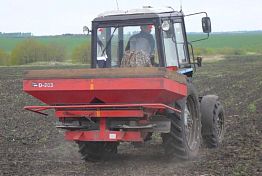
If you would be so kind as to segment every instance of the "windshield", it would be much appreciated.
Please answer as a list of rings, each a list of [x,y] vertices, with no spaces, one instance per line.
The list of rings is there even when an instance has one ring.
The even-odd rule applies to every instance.
[[[155,27],[150,24],[145,25],[119,27],[115,27],[97,28],[97,67],[103,68],[110,67],[139,67],[139,66],[143,67],[158,66],[159,64],[156,48],[155,31]]]

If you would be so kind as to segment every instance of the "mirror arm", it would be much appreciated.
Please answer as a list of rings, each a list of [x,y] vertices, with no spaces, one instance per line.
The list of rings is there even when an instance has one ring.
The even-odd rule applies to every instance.
[[[200,41],[207,40],[209,37],[210,36],[208,32],[207,34],[208,35],[204,38],[196,40],[190,41],[192,43]]]
[[[197,12],[199,13],[194,13],[186,15],[184,15],[184,17],[189,16],[191,16],[201,14],[205,14],[206,16],[207,17],[208,17],[207,12]]]

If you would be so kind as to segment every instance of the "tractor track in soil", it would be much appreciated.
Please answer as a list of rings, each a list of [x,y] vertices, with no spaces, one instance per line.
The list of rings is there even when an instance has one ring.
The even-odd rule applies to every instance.
[[[55,129],[55,119],[51,116],[47,117],[23,110],[23,106],[28,105],[41,105],[39,101],[22,92],[22,74],[24,70],[31,69],[45,69],[45,67],[0,67],[0,103],[1,107],[0,112],[0,175],[128,175],[132,176],[159,175],[167,176],[180,175],[262,175],[262,122],[261,118],[262,108],[262,56],[245,56],[238,57],[234,56],[217,61],[208,63],[204,63],[202,68],[199,68],[195,76],[194,81],[200,95],[207,94],[217,94],[224,105],[226,112],[226,131],[223,144],[217,149],[209,149],[202,147],[198,157],[191,161],[181,162],[174,160],[168,161],[164,159],[162,147],[158,144],[145,144],[145,148],[135,148],[131,145],[125,143],[120,146],[118,155],[114,158],[108,161],[96,162],[83,162],[80,158],[76,144],[69,142],[63,140],[63,131]]]

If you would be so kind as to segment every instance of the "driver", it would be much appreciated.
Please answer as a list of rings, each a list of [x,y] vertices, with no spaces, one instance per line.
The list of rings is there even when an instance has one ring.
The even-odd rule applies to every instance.
[[[148,56],[149,56],[153,55],[155,47],[155,41],[152,34],[150,34],[152,29],[153,25],[142,25],[144,26],[140,26],[141,31],[139,33],[132,36],[130,38],[125,49],[127,52],[127,50],[134,51],[141,51],[141,50],[148,54]]]

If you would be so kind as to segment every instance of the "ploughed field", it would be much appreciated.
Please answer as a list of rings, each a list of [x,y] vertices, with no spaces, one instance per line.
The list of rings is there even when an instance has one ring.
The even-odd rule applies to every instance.
[[[262,115],[262,56],[239,56],[237,57],[229,57],[221,60],[203,63],[203,67],[198,69],[195,75],[194,82],[198,90],[200,95],[207,94],[216,94],[220,96],[221,103],[223,102],[226,113],[226,131],[223,144],[217,149],[208,149],[203,146],[200,151],[199,155],[195,160],[182,162],[174,160],[167,161],[163,154],[163,150],[159,144],[159,139],[156,135],[152,142],[146,143],[143,148],[139,148],[127,143],[119,145],[119,154],[113,158],[107,161],[97,162],[85,162],[81,160],[77,145],[63,140],[63,131],[55,128],[56,119],[51,116],[47,117],[23,110],[23,106],[28,105],[40,105],[40,102],[26,94],[22,90],[22,74],[24,70],[31,69],[46,69],[43,67],[0,67],[0,175],[116,175],[128,175],[132,176],[149,175],[173,175],[262,175]],[[61,66],[58,68],[66,68]]]

